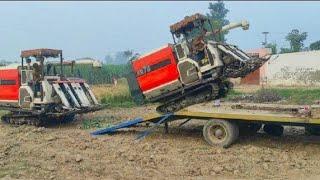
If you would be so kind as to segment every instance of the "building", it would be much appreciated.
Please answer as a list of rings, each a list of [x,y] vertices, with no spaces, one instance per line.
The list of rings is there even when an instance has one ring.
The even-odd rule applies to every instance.
[[[267,70],[265,76],[268,85],[273,86],[320,86],[320,50],[316,51],[309,51],[292,53],[273,55],[269,61],[267,62],[268,64]]]
[[[101,61],[91,58],[78,58],[80,59],[76,59],[75,62],[77,64],[92,64],[93,67],[102,67],[102,65]]]
[[[307,51],[303,52],[300,52],[281,54],[272,55],[270,59],[261,67],[244,78],[241,79],[240,84],[243,85],[256,85],[279,86],[320,86],[320,51]],[[258,53],[260,57],[264,56],[269,51],[265,49],[257,49],[247,52],[250,53]]]

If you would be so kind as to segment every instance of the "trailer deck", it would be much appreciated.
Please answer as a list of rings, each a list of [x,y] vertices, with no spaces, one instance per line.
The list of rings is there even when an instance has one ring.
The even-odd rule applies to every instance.
[[[286,123],[301,124],[320,124],[320,106],[317,105],[313,106],[284,105],[266,104],[254,104],[250,103],[246,104],[232,103],[223,104],[219,107],[214,107],[212,103],[203,103],[188,107],[179,111],[174,113],[175,118],[182,118],[207,119],[216,119],[235,120],[250,121],[255,122],[259,121],[264,122]],[[152,113],[141,117],[146,121],[153,121],[162,115],[158,113]],[[309,109],[311,114],[309,116],[307,113],[303,114],[299,114],[298,111],[303,108]],[[258,108],[256,109],[249,109],[241,108],[241,106],[250,106]],[[273,107],[274,110],[263,110],[269,107]],[[235,107],[238,106],[238,108]]]
[[[283,125],[304,126],[311,132],[320,132],[320,128],[316,125],[320,125],[320,106],[318,105],[307,106],[289,105],[270,104],[232,103],[223,103],[220,107],[215,107],[212,102],[210,103],[204,103],[190,106],[174,113],[169,116],[157,113],[147,114],[139,118],[140,119],[136,124],[147,122],[151,122],[155,124],[160,124],[164,123],[166,128],[168,122],[183,119],[187,119],[187,121],[191,119],[206,120],[207,122],[203,129],[203,135],[207,142],[212,145],[219,145],[224,147],[228,147],[236,140],[239,135],[239,132],[254,133],[261,129],[262,125],[264,131],[269,134],[279,136],[283,133]],[[134,126],[135,124],[130,123],[130,127]],[[125,128],[122,124],[118,127]],[[113,128],[112,133],[116,132]]]

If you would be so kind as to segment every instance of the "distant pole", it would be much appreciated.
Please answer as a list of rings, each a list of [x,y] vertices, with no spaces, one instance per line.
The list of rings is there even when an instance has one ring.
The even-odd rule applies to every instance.
[[[265,46],[267,45],[267,34],[268,36],[269,32],[262,32],[262,34],[264,34],[265,39],[263,43],[261,44]]]

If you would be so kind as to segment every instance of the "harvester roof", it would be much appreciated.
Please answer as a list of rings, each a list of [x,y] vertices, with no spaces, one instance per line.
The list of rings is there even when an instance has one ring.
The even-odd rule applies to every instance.
[[[62,50],[52,49],[48,49],[43,48],[39,49],[27,50],[21,51],[21,57],[25,58],[32,57],[47,57],[45,58],[51,57],[55,58],[62,54]]]
[[[194,27],[194,22],[198,20],[203,21],[207,20],[207,17],[201,14],[197,13],[191,16],[187,16],[182,20],[170,26],[170,29],[171,33],[184,33],[182,32],[186,29],[190,29]]]

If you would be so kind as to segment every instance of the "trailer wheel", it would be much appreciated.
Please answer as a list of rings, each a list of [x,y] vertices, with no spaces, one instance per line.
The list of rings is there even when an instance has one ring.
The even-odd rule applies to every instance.
[[[210,120],[204,125],[203,130],[203,135],[206,142],[213,146],[220,146],[224,148],[228,148],[230,145],[236,141],[239,135],[239,129],[237,124],[228,121],[222,120]]]
[[[255,134],[261,129],[262,125],[261,123],[250,123],[243,122],[239,123],[239,134],[242,135],[246,136],[247,135],[253,135]]]
[[[272,124],[265,124],[263,128],[264,131],[268,134],[274,136],[282,136],[283,134],[284,129],[282,125]]]

